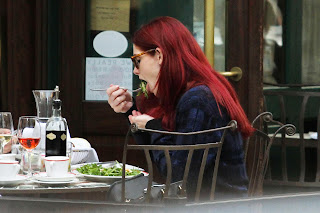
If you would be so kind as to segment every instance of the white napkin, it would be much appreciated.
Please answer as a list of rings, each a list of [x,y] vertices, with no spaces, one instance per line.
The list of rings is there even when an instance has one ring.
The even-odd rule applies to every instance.
[[[91,144],[85,139],[84,138],[80,138],[74,137],[76,138],[71,138],[70,140],[73,145],[73,149],[89,149],[91,148]]]
[[[318,136],[317,132],[309,132],[309,134],[311,138],[312,139],[313,139],[317,140]]]

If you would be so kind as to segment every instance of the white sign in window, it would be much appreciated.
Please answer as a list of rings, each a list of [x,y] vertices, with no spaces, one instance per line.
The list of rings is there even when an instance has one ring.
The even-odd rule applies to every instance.
[[[105,91],[92,91],[92,89],[107,89],[111,84],[116,85],[130,89],[132,89],[132,74],[133,72],[131,59],[127,58],[108,58],[86,57],[86,75],[85,100],[105,101],[108,100],[108,96]]]

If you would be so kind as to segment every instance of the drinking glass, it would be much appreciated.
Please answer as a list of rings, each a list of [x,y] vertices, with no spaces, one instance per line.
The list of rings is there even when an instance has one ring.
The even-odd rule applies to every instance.
[[[31,154],[34,148],[39,144],[41,135],[41,128],[39,120],[36,116],[21,116],[19,119],[18,127],[17,131],[17,135],[19,142],[20,143],[22,147],[26,149],[28,154],[28,161],[29,163],[27,176],[30,177],[32,176],[31,159]]]
[[[13,135],[14,130],[13,125],[12,116],[10,112],[0,112],[0,154],[3,154],[3,149],[6,144],[9,143]]]

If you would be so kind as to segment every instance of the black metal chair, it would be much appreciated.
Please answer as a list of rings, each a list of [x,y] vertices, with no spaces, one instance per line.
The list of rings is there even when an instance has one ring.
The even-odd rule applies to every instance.
[[[231,121],[228,125],[224,127],[201,131],[184,133],[179,132],[175,132],[161,131],[149,129],[141,129],[134,125],[131,126],[131,131],[128,132],[127,138],[124,145],[123,157],[122,188],[121,200],[124,202],[127,200],[125,196],[125,165],[127,161],[127,154],[128,150],[143,150],[145,154],[148,167],[149,178],[145,198],[145,202],[151,202],[151,192],[153,177],[153,165],[151,160],[150,151],[156,150],[160,150],[164,152],[167,164],[167,175],[165,183],[165,187],[163,187],[162,194],[162,200],[170,202],[170,201],[178,198],[170,196],[170,186],[172,178],[172,171],[171,158],[169,152],[179,150],[184,150],[188,151],[188,155],[184,171],[183,179],[179,187],[179,200],[187,201],[187,184],[188,176],[191,171],[189,171],[192,157],[195,151],[199,150],[203,150],[203,155],[201,165],[198,176],[197,185],[195,194],[194,201],[199,201],[201,188],[206,162],[208,155],[209,149],[216,148],[217,152],[213,174],[212,183],[210,193],[210,200],[214,200],[214,195],[216,183],[216,179],[218,170],[220,155],[225,136],[228,130],[234,130],[238,127],[235,121]],[[186,135],[203,134],[212,132],[217,131],[223,131],[223,133],[220,141],[213,143],[190,145],[128,145],[128,135],[137,131],[143,131],[154,132],[163,134],[182,135]]]
[[[269,112],[264,112],[260,114],[253,120],[252,125],[255,129],[255,131],[251,137],[245,142],[245,161],[247,161],[249,178],[248,193],[249,196],[259,196],[263,194],[263,185],[267,170],[268,170],[269,157],[271,146],[272,146],[276,136],[278,133],[282,132],[282,134],[293,135],[295,132],[295,126],[291,124],[283,124],[280,122],[273,120],[273,115]],[[275,127],[276,125],[276,129],[274,131],[270,131],[270,126]],[[249,146],[252,154],[248,155]]]
[[[311,123],[312,131],[316,131],[319,136],[320,130],[320,93],[306,90],[295,90],[291,88],[290,89],[266,90],[264,91],[265,107],[269,112],[272,106],[267,106],[266,100],[276,106],[279,112],[280,121],[283,122],[289,121],[297,126],[297,133],[290,137],[284,137],[284,135],[277,137],[274,143],[274,147],[280,148],[281,156],[280,168],[275,167],[270,169],[271,173],[266,181],[266,184],[275,185],[279,185],[309,187],[320,187],[320,136],[316,139],[312,139],[308,132],[310,131],[307,125]],[[295,165],[291,165],[293,160],[295,161]],[[291,161],[286,160],[290,157]],[[290,165],[292,168],[288,169]],[[278,170],[282,170],[279,173]]]

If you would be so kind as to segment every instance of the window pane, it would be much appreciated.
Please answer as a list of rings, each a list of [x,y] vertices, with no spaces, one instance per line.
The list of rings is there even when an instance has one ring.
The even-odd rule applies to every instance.
[[[316,12],[320,7],[320,1],[316,0],[304,1],[296,1],[296,2],[280,0],[265,0],[264,35],[264,61],[263,65],[264,73],[264,82],[270,83],[291,84],[320,84],[320,59],[320,36],[319,38],[320,30],[320,15]]]
[[[265,3],[264,31],[264,50],[263,71],[264,69],[263,78],[264,83],[283,83],[285,70],[284,70],[282,65],[284,61],[284,56],[280,53],[282,53],[283,43],[283,19],[282,12],[279,5],[277,0],[266,0]]]
[[[301,62],[302,68],[302,83],[309,84],[320,84],[320,23],[320,13],[319,15],[320,1],[318,0],[310,0],[308,1],[303,1],[302,14],[302,64]]]
[[[225,20],[226,8],[226,1],[224,0],[215,0],[215,14],[214,43],[215,45],[214,50],[215,60],[214,58],[215,69],[221,71],[226,71],[225,64],[225,36],[226,29],[225,28],[226,24]]]
[[[214,17],[215,21],[214,36],[214,66],[216,70],[223,71],[225,70],[225,11],[226,5],[225,0],[215,0],[215,6]],[[194,18],[193,29],[194,35],[200,47],[204,50],[204,15],[205,7],[204,0],[194,0]]]

